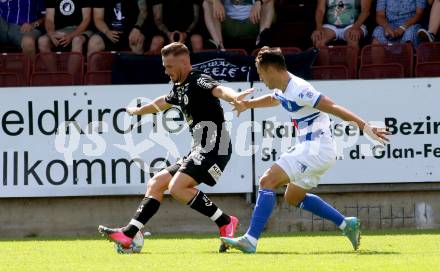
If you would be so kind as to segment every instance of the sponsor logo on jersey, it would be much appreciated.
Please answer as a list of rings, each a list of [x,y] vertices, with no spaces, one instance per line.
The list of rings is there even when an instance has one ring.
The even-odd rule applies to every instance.
[[[302,173],[304,173],[306,171],[307,167],[308,166],[300,162],[297,162],[297,166],[299,171]]]
[[[214,164],[208,171],[208,173],[212,176],[215,181],[215,182],[219,182],[218,181],[222,173],[222,171],[217,164]]]
[[[205,77],[199,77],[197,80],[198,87],[199,86],[203,88],[208,89],[212,88],[212,85],[209,79]]]
[[[206,158],[203,155],[198,152],[192,152],[190,156],[192,160],[193,160],[195,165],[201,165],[202,161]]]
[[[314,95],[315,94],[311,91],[303,90],[305,91],[303,91],[300,93],[298,95],[299,98],[303,99],[304,97],[305,96],[309,98],[312,98]]]

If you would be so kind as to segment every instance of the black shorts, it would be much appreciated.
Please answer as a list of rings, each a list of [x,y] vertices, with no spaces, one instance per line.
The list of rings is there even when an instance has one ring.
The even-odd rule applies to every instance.
[[[184,173],[192,177],[199,184],[203,183],[209,186],[213,186],[217,183],[227,164],[230,159],[231,154],[227,155],[215,155],[207,153],[191,152],[186,156],[178,161],[165,169],[173,176],[178,172]]]

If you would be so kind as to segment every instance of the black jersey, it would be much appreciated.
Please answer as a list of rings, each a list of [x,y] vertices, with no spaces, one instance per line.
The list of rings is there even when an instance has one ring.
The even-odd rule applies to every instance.
[[[224,113],[221,105],[219,99],[212,94],[212,90],[220,84],[207,75],[197,70],[192,70],[186,80],[182,83],[175,83],[172,89],[165,99],[167,103],[179,106],[184,114],[193,137],[193,144],[192,148],[202,147],[207,152],[217,151],[220,155],[230,155],[230,141],[229,134],[224,123]]]

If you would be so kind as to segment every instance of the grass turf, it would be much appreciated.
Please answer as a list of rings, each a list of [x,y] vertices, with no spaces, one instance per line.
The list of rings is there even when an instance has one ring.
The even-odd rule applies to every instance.
[[[142,270],[146,271],[159,270],[210,270],[253,270],[359,270],[440,270],[440,230],[396,231],[371,231],[363,234],[359,251],[353,251],[348,239],[335,233],[311,233],[265,234],[259,243],[257,254],[247,255],[234,250],[221,255],[217,251],[220,240],[213,235],[155,235],[145,238],[145,245],[141,254],[117,255],[112,244],[105,240],[96,238],[48,238],[0,239],[0,270]]]

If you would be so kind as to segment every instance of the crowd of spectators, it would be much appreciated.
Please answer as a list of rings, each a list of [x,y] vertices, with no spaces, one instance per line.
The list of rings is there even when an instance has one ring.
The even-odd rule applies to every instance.
[[[100,51],[130,51],[135,54],[158,54],[163,46],[174,41],[184,42],[194,52],[212,49],[222,50],[235,47],[234,41],[242,39],[252,40],[252,48],[244,48],[250,50],[264,45],[277,46],[272,41],[271,27],[277,20],[275,4],[279,1],[287,2],[290,0],[32,0],[1,0],[0,5],[0,41],[2,48],[6,45],[18,48],[32,57],[38,52],[63,51],[72,51],[88,55]],[[315,30],[310,34],[311,44],[315,47],[321,47],[337,42],[357,47],[370,43],[377,44],[411,43],[415,48],[419,43],[435,41],[440,24],[440,0],[317,0],[314,23],[311,19],[310,24],[315,24]],[[367,20],[372,20],[376,26],[369,32],[366,25]]]

